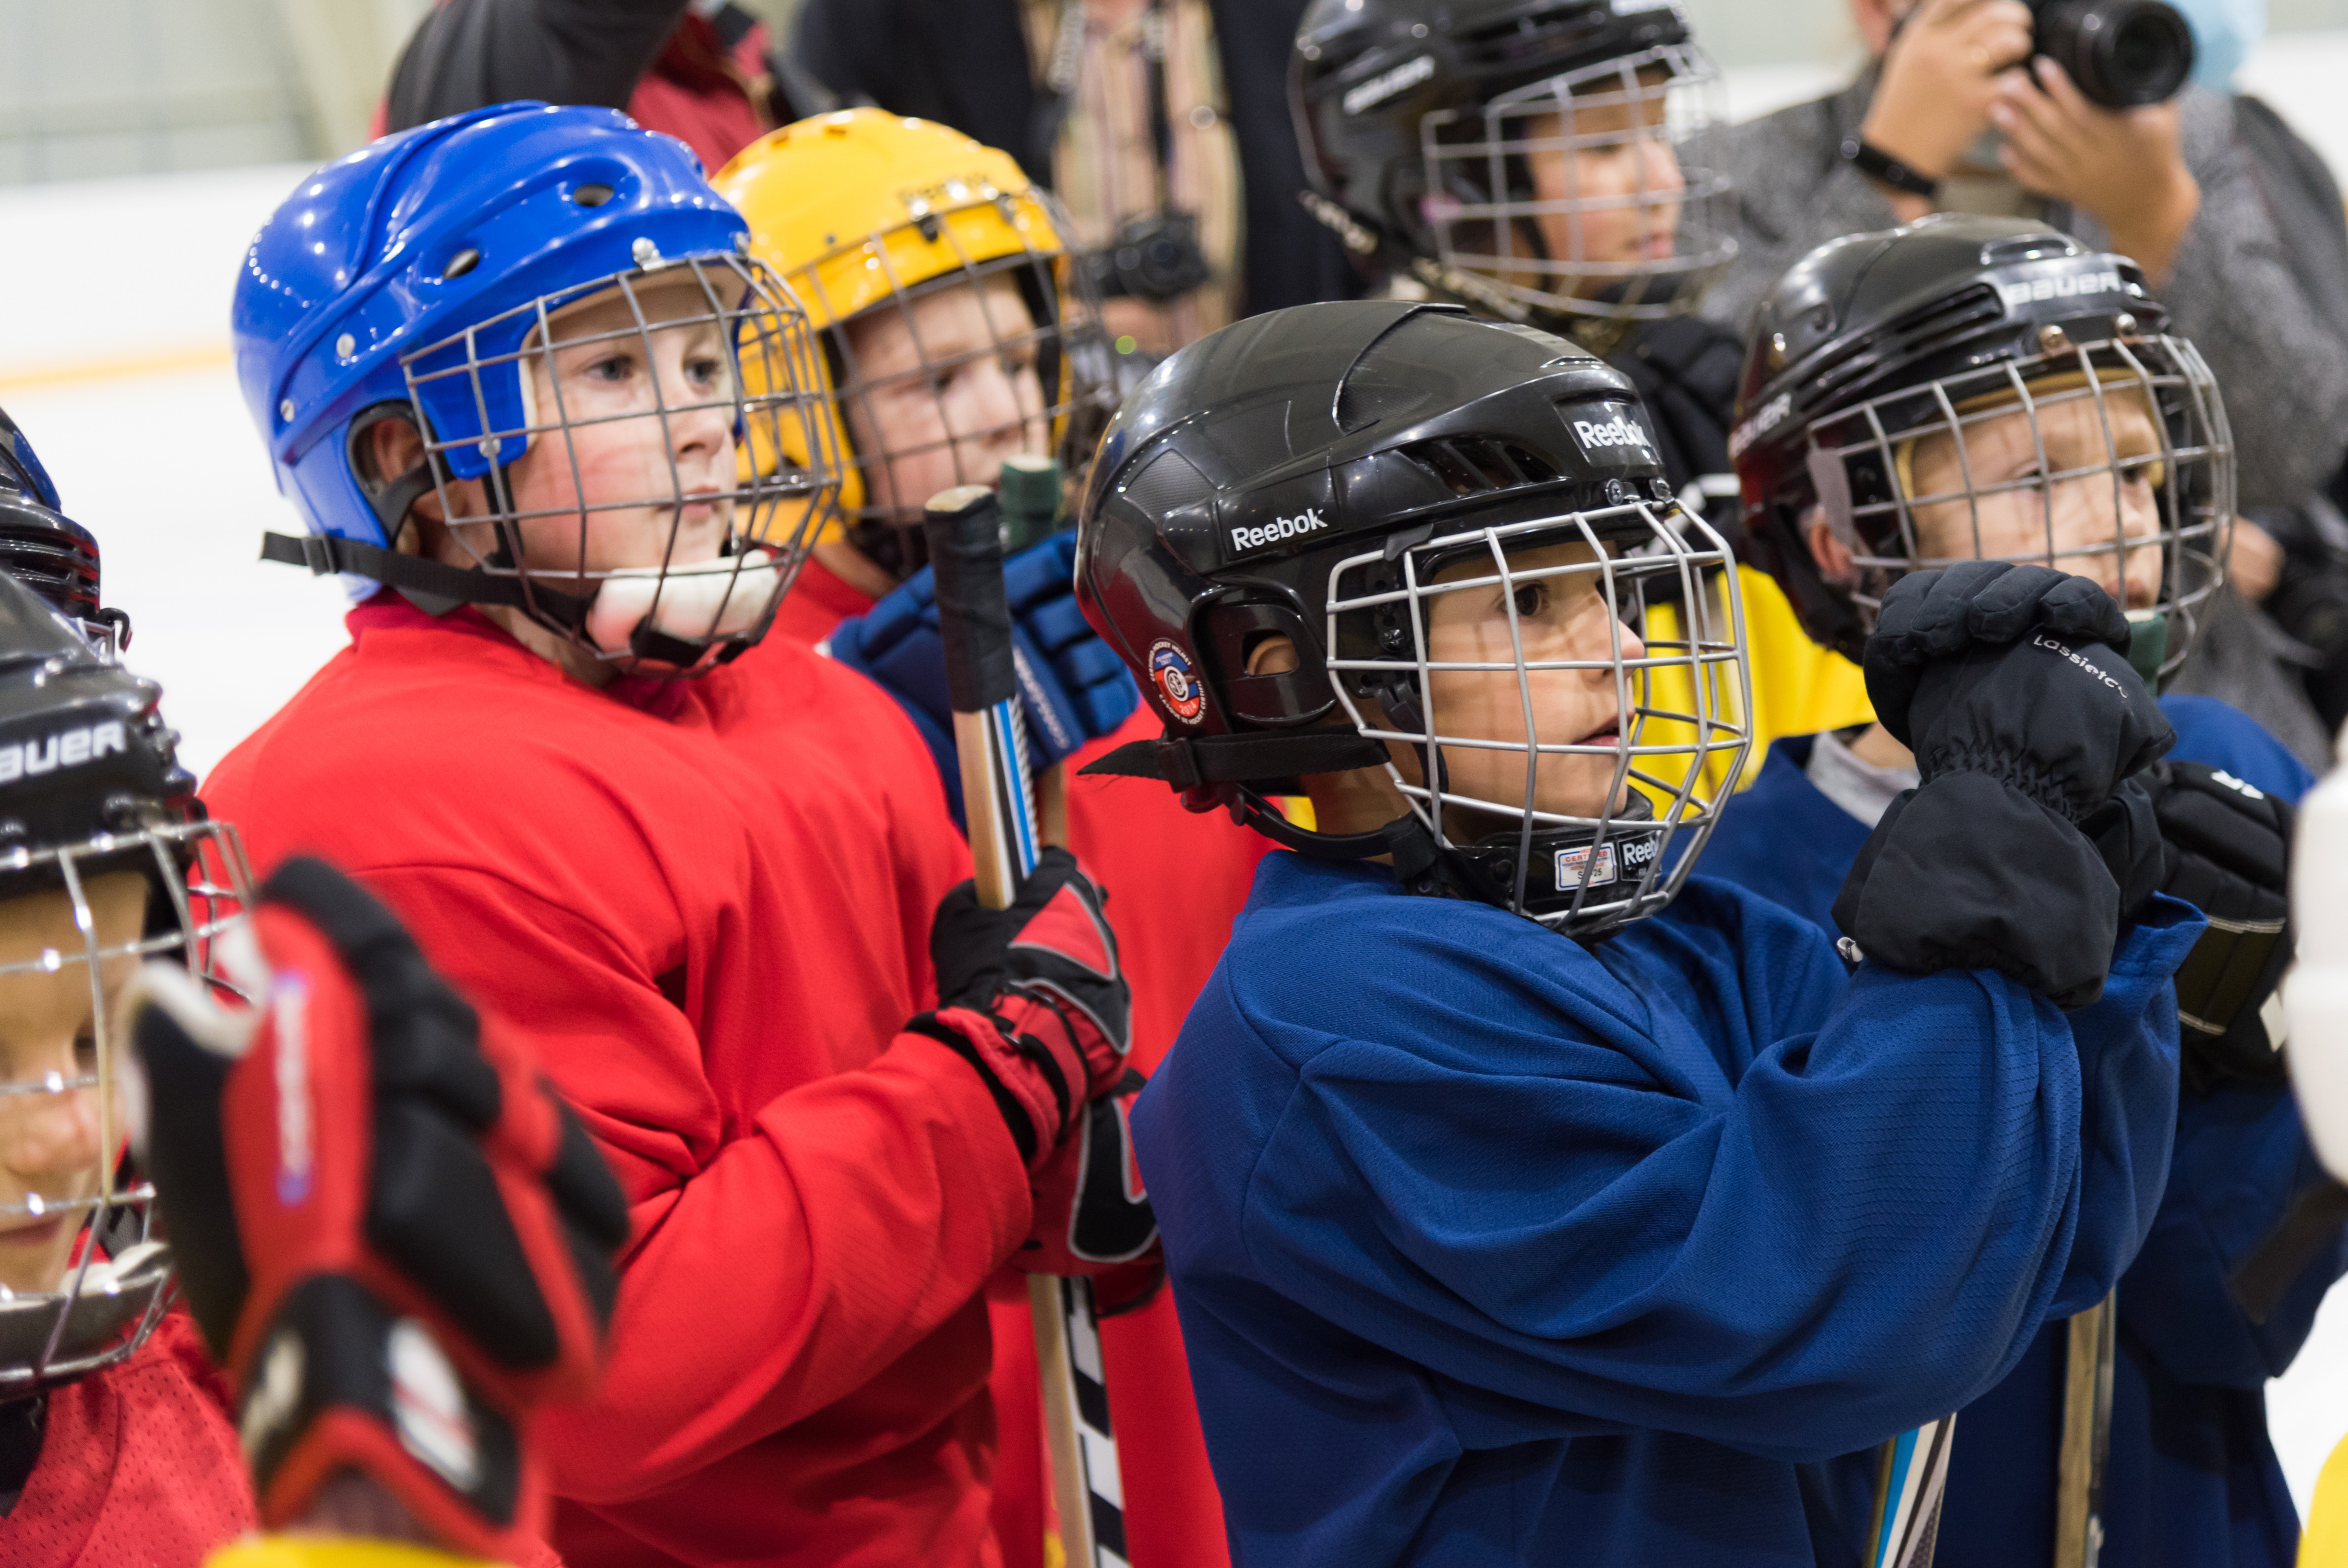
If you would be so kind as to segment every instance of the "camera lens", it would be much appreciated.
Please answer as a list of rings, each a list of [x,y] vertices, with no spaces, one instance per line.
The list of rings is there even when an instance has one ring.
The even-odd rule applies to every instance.
[[[2034,50],[2056,61],[2090,100],[2114,109],[2166,101],[2181,88],[2193,68],[2194,46],[2190,29],[2180,14],[2162,0],[2054,0],[2037,8]]]

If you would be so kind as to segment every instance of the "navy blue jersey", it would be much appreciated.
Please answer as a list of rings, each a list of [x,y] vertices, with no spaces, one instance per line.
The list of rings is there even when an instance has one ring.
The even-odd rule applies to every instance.
[[[2288,1090],[2234,1088],[2182,1101],[2169,1181],[2146,1246],[2122,1280],[2111,1445],[2106,1484],[2104,1568],[2291,1568],[2296,1552],[2297,1519],[2265,1429],[2263,1383],[2286,1367],[2308,1332],[2323,1293],[2348,1258],[2321,1259],[2262,1326],[2250,1323],[2225,1291],[2228,1274],[2279,1219],[2292,1191],[2320,1177]],[[2010,1568],[2049,1561],[2065,1363],[2064,1334],[2059,1323],[2044,1330],[2011,1376],[1960,1413],[1936,1563],[1939,1568]],[[1811,738],[1778,741],[1753,787],[1731,801],[1701,861],[1703,870],[1773,898],[1831,933],[1831,903],[1869,830],[1814,788],[1805,775]],[[2294,801],[2313,783],[2305,768],[2255,722],[2216,698],[2173,695],[2160,704],[2179,735],[2173,757],[2222,768],[2256,787]]]
[[[1133,1115],[1136,1147],[1158,1210],[1207,1439],[1239,1564],[1845,1564],[1858,1560],[1876,1442],[1970,1400],[2004,1377],[2046,1320],[2094,1304],[2141,1243],[2164,1182],[2178,1074],[2172,973],[2201,927],[2188,907],[2165,900],[2123,939],[2102,1001],[2071,1016],[1994,973],[1847,972],[1816,927],[1733,886],[1696,877],[1667,912],[1588,947],[1482,903],[1404,895],[1383,867],[1316,863],[1285,852],[1266,857],[1230,946]]]

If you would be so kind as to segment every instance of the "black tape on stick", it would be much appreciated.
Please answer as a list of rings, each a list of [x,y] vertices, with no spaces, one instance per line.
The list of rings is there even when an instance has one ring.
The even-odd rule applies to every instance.
[[[951,703],[956,712],[977,713],[1015,695],[1016,687],[1004,572],[999,506],[993,489],[970,484],[938,493],[925,506],[924,525],[935,582]]]

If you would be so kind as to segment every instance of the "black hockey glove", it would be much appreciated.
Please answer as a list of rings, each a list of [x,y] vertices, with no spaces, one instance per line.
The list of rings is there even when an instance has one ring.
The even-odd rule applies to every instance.
[[[2288,863],[2295,815],[2287,803],[2223,771],[2192,761],[2166,761],[2149,775],[2165,849],[2160,889],[2199,908],[2210,923],[2175,976],[2187,1082],[2204,1091],[2227,1079],[2274,1087],[2285,1079],[2281,1047],[2262,1014],[2293,954],[2288,921]]]
[[[2086,1006],[2100,996],[2120,921],[2136,913],[2157,885],[2158,841],[2147,796],[2119,784],[2174,744],[2174,733],[2123,655],[2129,633],[2117,605],[2093,583],[2043,568],[1976,562],[1903,577],[1888,594],[1864,655],[1869,693],[1885,727],[1914,750],[1922,783],[1880,820],[1835,903],[1836,922],[1870,959],[1920,974],[1948,968],[1994,968],[2068,1009]]]
[[[2127,659],[2130,631],[2117,604],[2093,582],[2037,566],[1969,562],[1945,570],[1910,573],[1889,591],[1864,655],[1868,689],[1880,722],[1914,753],[1922,782],[1959,771],[1988,773],[2075,823],[2082,820],[2109,799],[2117,782],[2150,764],[2174,745],[2174,732]]]
[[[241,1429],[263,1523],[281,1528],[302,1519],[346,1470],[366,1476],[446,1545],[469,1555],[519,1563],[546,1529],[546,1465],[527,1441],[539,1408],[591,1393],[617,1286],[612,1259],[631,1235],[628,1204],[584,1130],[542,1077],[522,1039],[469,1005],[437,974],[395,916],[363,888],[318,861],[289,860],[263,888],[249,932],[222,939],[223,960],[263,1005],[227,1011],[181,969],[149,965],[126,1002],[147,1085],[141,1140],[199,1326],[240,1390]]]
[[[1116,939],[1102,911],[1104,897],[1065,848],[1046,848],[1008,909],[983,907],[973,882],[962,882],[941,901],[931,940],[941,1007],[908,1026],[953,1047],[984,1077],[1031,1171],[1045,1161],[1090,1102],[1110,1092],[1124,1075],[1130,1041],[1130,989],[1118,961]]]

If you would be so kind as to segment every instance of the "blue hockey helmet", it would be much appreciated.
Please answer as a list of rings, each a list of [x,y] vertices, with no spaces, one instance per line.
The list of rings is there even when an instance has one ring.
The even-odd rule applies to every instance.
[[[828,505],[836,464],[808,432],[782,426],[806,420],[814,351],[804,314],[771,272],[747,255],[747,225],[709,186],[690,150],[611,110],[520,102],[490,107],[380,139],[307,177],[252,242],[234,293],[232,330],[240,382],[284,491],[306,517],[310,540],[271,539],[265,556],[391,585],[436,612],[464,602],[515,607],[602,660],[646,673],[699,672],[762,635]],[[722,371],[699,391],[646,374],[643,407],[573,419],[552,377],[557,347],[624,338],[652,365],[654,338],[689,328],[716,335]],[[668,447],[665,483],[625,498],[582,492],[576,438],[590,426],[641,417]],[[589,559],[593,514],[626,509],[669,518],[665,547],[624,563]],[[732,438],[719,486],[682,476],[672,428],[684,415],[722,410]],[[468,564],[399,550],[412,508],[430,493]],[[375,472],[368,432],[395,416],[417,427],[424,458],[405,474]],[[572,488],[541,506],[518,483],[518,466],[553,441]],[[564,312],[606,295],[626,306],[585,336],[564,335]],[[684,541],[689,510],[723,521],[705,561]],[[809,463],[781,463],[782,451],[814,453]]]

